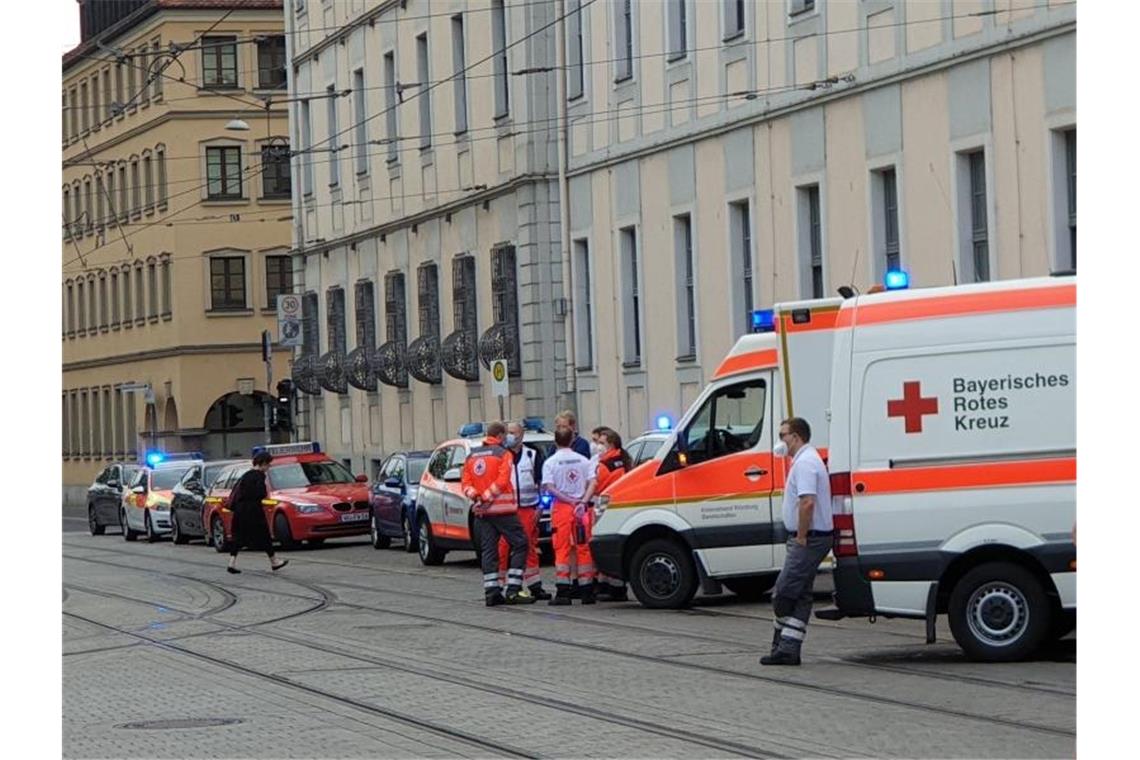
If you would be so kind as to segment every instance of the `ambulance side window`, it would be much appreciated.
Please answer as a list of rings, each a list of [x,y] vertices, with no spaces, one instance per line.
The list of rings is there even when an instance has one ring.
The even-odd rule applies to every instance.
[[[759,378],[725,386],[710,396],[679,437],[690,465],[696,464],[753,448],[758,444],[763,430],[764,416],[767,400],[767,382]]]

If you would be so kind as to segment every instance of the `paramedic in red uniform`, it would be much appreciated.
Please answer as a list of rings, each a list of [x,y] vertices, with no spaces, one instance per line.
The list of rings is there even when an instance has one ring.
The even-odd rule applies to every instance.
[[[504,446],[511,454],[513,463],[512,484],[518,506],[518,517],[527,539],[527,551],[523,582],[535,600],[550,600],[552,595],[542,587],[538,549],[539,521],[539,486],[544,458],[538,450],[523,444],[524,434],[523,426],[518,421],[507,424],[507,431]],[[505,538],[499,538],[499,580],[501,585],[505,585],[509,559],[509,544]]]
[[[472,448],[464,464],[461,479],[462,492],[472,503],[475,531],[481,546],[481,562],[486,605],[534,603],[534,598],[522,588],[524,567],[527,551],[527,539],[517,515],[517,502],[512,486],[513,458],[502,444],[505,428],[501,422],[492,422],[487,426],[486,437],[481,445]],[[505,537],[510,547],[510,559],[505,596],[500,587],[498,577],[498,545],[500,536]]]
[[[810,426],[803,418],[793,417],[781,422],[776,454],[792,457],[792,463],[786,479],[783,503],[783,518],[788,537],[785,562],[772,591],[772,599],[775,627],[771,653],[760,658],[761,665],[800,665],[800,654],[812,606],[814,581],[820,563],[832,548],[834,531],[832,522],[830,480],[826,467],[816,449],[809,444],[811,433]]]
[[[552,538],[555,554],[556,594],[550,605],[569,605],[572,599],[571,558],[576,559],[578,578],[581,582],[581,599],[583,604],[595,604],[593,583],[595,574],[589,543],[591,528],[591,514],[588,503],[593,494],[595,474],[590,468],[588,459],[570,448],[574,438],[574,431],[566,425],[555,430],[556,451],[548,457],[543,467],[542,488],[554,497],[552,512]]]
[[[619,479],[631,469],[632,462],[630,457],[623,447],[623,443],[619,434],[611,428],[601,427],[594,431],[598,442],[602,447],[602,452],[596,461],[596,482],[594,493],[601,494],[610,485]],[[626,586],[622,580],[598,572],[596,580],[596,596],[599,601],[629,601]]]

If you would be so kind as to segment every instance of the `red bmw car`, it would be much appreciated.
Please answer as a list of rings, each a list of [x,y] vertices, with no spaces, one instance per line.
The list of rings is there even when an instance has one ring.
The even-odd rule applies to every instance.
[[[301,540],[317,546],[327,538],[370,534],[370,509],[367,476],[353,474],[342,464],[322,453],[317,443],[301,443],[264,446],[274,457],[267,474],[268,497],[262,502],[272,537],[286,549],[295,548]],[[203,525],[208,526],[207,540],[219,552],[224,551],[231,535],[231,495],[242,475],[251,468],[248,462],[230,467],[219,475],[207,494],[204,503]]]

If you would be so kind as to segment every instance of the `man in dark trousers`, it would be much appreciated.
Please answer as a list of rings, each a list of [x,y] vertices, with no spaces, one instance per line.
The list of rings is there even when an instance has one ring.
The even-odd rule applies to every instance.
[[[826,467],[816,449],[810,445],[811,428],[803,418],[793,417],[781,422],[775,454],[791,457],[792,463],[786,479],[783,501],[783,518],[788,537],[785,562],[772,591],[775,630],[771,653],[760,658],[761,665],[798,665],[813,601],[813,587],[819,564],[832,548],[834,530],[832,522],[830,480]]]
[[[511,453],[502,445],[506,427],[497,421],[487,425],[486,436],[481,445],[472,448],[464,464],[461,477],[462,492],[471,502],[475,529],[481,550],[481,561],[486,606],[504,604],[531,604],[536,600],[523,586],[524,567],[527,553],[527,538],[518,517],[518,504],[512,484],[513,460]],[[498,547],[500,536],[506,539],[510,548],[506,594],[500,589],[498,577]]]
[[[267,552],[272,571],[276,571],[288,564],[288,559],[277,562],[262,503],[267,496],[266,475],[273,457],[267,452],[257,452],[252,461],[253,467],[242,476],[231,494],[231,508],[232,512],[230,556],[227,573],[240,573],[236,566],[237,557],[241,548]]]

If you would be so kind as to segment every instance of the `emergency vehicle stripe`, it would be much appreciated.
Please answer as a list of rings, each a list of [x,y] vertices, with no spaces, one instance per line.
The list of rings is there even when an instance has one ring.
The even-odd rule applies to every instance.
[[[770,495],[768,491],[753,491],[727,494],[719,493],[711,495],[679,499],[672,498],[618,503],[611,503],[606,510],[612,510],[656,506],[675,505],[679,506],[691,503],[717,501],[759,497],[764,499]],[[783,495],[783,489],[777,489],[770,492],[771,497],[775,498]]]
[[[863,495],[925,491],[1067,483],[1076,483],[1076,457],[1049,459],[1032,459],[1016,461],[976,464],[894,469],[890,470],[857,472],[851,477],[857,494]]]
[[[725,376],[742,372],[776,366],[778,362],[777,349],[765,349],[727,357],[720,365],[713,375],[713,379],[719,379]]]
[[[841,309],[836,326],[842,328],[860,325],[916,320],[997,312],[1003,312],[1076,306],[1076,285],[1064,285],[1033,288],[1003,290],[938,296],[926,298],[913,298]]]
[[[826,308],[814,308],[810,309],[811,320],[807,322],[798,324],[793,321],[791,312],[780,313],[779,328],[782,333],[791,333],[835,329],[840,313],[840,306]]]

